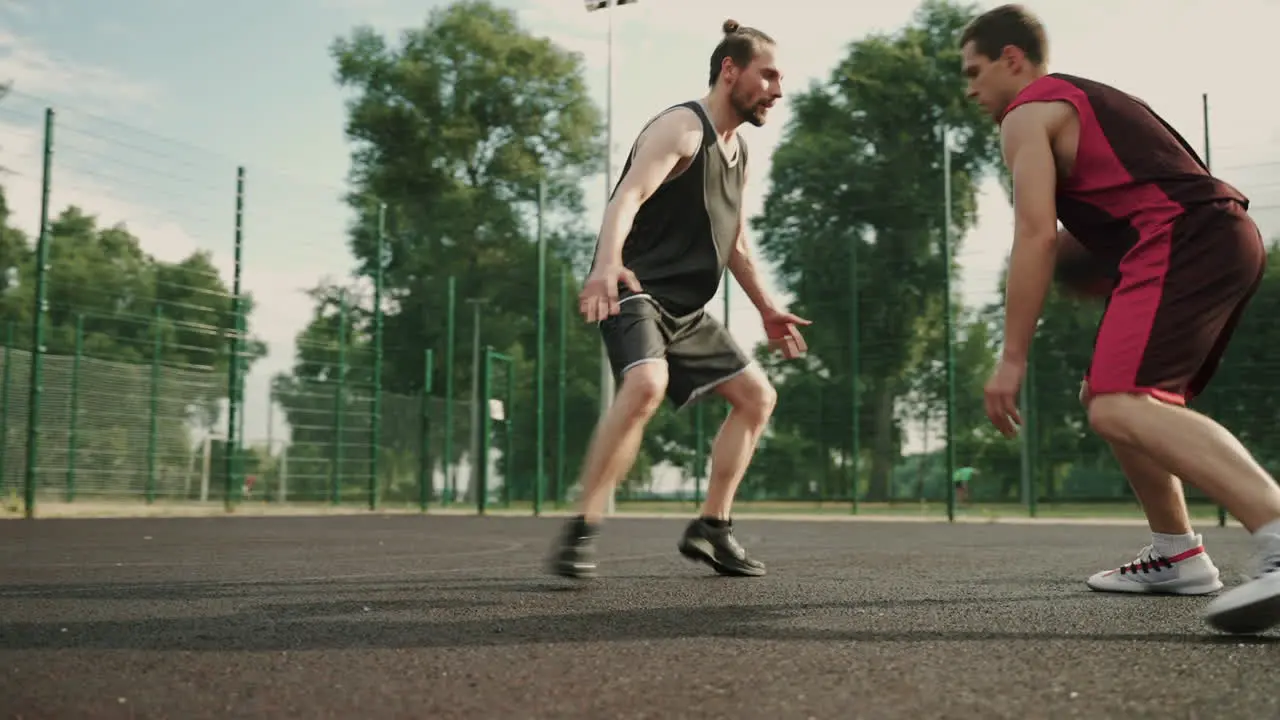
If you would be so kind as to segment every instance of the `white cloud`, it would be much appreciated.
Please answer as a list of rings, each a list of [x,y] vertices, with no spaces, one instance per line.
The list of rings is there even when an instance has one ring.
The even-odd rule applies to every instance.
[[[19,18],[29,18],[32,14],[32,9],[27,0],[4,0],[0,2],[0,13]]]
[[[54,56],[32,41],[6,30],[0,29],[0,82],[11,83],[15,92],[47,98],[73,98],[78,108],[91,112],[110,112],[116,108],[146,106],[159,102],[159,93],[152,85],[122,75],[106,67],[72,62],[64,58]]]

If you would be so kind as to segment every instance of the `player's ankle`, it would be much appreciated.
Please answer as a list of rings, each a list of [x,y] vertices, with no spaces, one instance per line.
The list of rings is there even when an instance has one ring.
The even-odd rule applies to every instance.
[[[1258,526],[1252,533],[1255,536],[1262,536],[1267,535],[1280,537],[1280,516],[1275,518]]]
[[[1169,533],[1153,533],[1153,548],[1164,557],[1171,558],[1201,546],[1201,539],[1192,532],[1169,534]]]

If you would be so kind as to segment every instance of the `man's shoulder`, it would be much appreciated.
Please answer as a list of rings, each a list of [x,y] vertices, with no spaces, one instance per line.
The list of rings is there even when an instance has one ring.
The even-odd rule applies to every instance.
[[[1051,73],[1045,76],[1064,86],[1069,86],[1086,94],[1113,93],[1129,96],[1127,92],[1112,84],[1090,77],[1066,73]]]
[[[654,117],[655,122],[663,122],[701,130],[703,123],[703,115],[697,101],[688,101],[671,105],[658,112]]]
[[[691,154],[699,148],[704,130],[704,124],[694,101],[671,106],[663,110],[653,117],[641,133],[641,140],[659,136],[676,142],[686,154]]]

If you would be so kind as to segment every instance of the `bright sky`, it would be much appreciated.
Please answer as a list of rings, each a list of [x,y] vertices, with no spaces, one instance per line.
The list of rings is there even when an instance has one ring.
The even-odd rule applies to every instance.
[[[251,329],[270,344],[270,356],[258,364],[247,383],[247,435],[251,442],[266,438],[269,377],[291,365],[294,336],[309,320],[311,306],[303,291],[325,277],[344,278],[353,266],[344,235],[348,214],[339,199],[349,161],[342,94],[334,83],[328,44],[362,22],[391,35],[423,21],[433,0],[224,0],[218,3],[166,0],[107,3],[98,0],[0,0],[0,80],[13,81],[16,94],[0,103],[0,164],[12,171],[2,181],[19,227],[34,233],[39,209],[40,127],[46,104],[58,111],[52,199],[55,210],[75,202],[109,223],[125,221],[150,252],[169,260],[198,247],[211,249],[230,278],[235,165],[248,166],[244,286],[260,302]],[[1279,131],[1269,101],[1257,99],[1266,50],[1280,21],[1280,4],[1273,0],[1231,0],[1229,13],[1207,0],[1115,0],[1049,0],[1028,3],[1045,21],[1052,41],[1051,69],[1097,78],[1145,98],[1198,147],[1202,146],[1201,92],[1210,94],[1213,168],[1253,196],[1256,217],[1270,236],[1280,231]],[[778,40],[786,88],[795,93],[828,74],[849,43],[874,32],[893,30],[908,20],[916,3],[887,0],[835,15],[837,4],[815,0],[642,0],[615,10],[614,173],[639,127],[654,111],[703,93],[707,60],[726,17],[766,30]],[[587,57],[591,92],[604,107],[607,57],[606,13],[586,13],[581,0],[503,0],[528,27]],[[992,183],[984,189],[978,228],[963,241],[964,290],[967,303],[989,302],[1011,238],[1011,215],[1002,191]],[[747,200],[750,214],[760,213],[769,158],[791,116],[784,98],[765,128],[745,128],[756,169]],[[744,343],[754,344],[763,336],[748,301],[731,295],[731,327]],[[588,225],[598,225],[606,183],[589,177]],[[275,438],[283,438],[282,413],[275,413]]]

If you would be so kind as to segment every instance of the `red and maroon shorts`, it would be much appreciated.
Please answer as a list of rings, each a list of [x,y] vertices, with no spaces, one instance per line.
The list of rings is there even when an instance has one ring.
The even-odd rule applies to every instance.
[[[1096,336],[1092,361],[1085,378],[1088,386],[1084,399],[1101,394],[1144,393],[1170,403],[1185,404],[1203,391],[1217,369],[1234,330],[1261,281],[1267,260],[1262,234],[1243,206],[1231,200],[1193,207],[1158,230],[1150,232],[1129,251],[1120,263],[1121,276],[1109,297]]]

